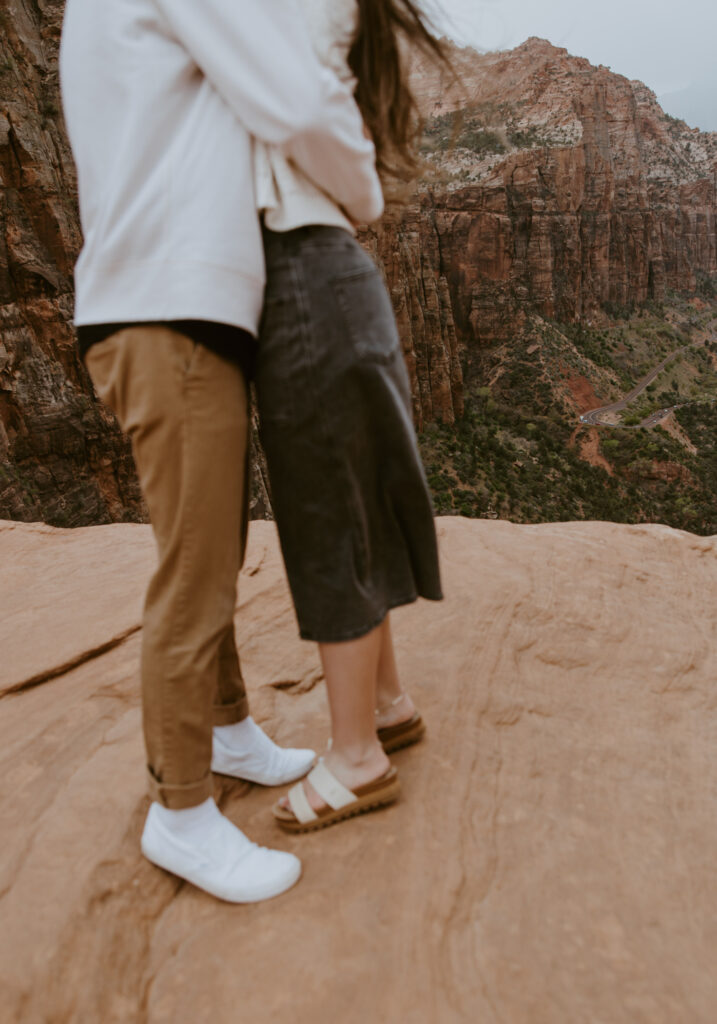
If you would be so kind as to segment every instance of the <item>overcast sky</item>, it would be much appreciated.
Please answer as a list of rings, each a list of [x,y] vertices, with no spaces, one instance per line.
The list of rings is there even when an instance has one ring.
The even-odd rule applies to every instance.
[[[593,0],[437,0],[450,17],[443,21],[449,34],[460,42],[491,50],[512,48],[531,36],[546,38],[576,55],[586,57],[594,64],[608,65],[617,73],[641,80],[656,92],[665,110],[705,130],[717,131],[717,0],[602,0],[598,3]]]

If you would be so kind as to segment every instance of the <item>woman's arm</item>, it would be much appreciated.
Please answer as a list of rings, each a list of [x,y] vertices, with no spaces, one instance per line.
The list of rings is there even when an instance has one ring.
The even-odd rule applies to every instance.
[[[280,145],[301,170],[359,221],[375,220],[383,210],[382,190],[375,169],[375,152],[372,142],[364,136],[362,120],[350,90],[333,73],[322,67],[315,55],[301,14],[293,0],[201,0],[154,0],[170,30],[251,134],[270,144]]]

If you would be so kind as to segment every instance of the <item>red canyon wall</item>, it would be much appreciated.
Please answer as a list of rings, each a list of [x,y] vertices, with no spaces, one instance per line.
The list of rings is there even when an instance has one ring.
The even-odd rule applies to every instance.
[[[664,298],[667,290],[694,292],[701,278],[717,274],[717,135],[698,132],[664,114],[650,89],[533,38],[512,52],[484,55],[453,49],[454,82],[419,63],[416,76],[426,115],[444,120],[443,133],[428,130],[435,144],[429,158],[435,168],[404,215],[389,219],[379,228],[377,248],[394,288],[415,292],[416,283],[430,279],[446,288],[450,324],[462,346],[507,341],[520,328],[522,311],[528,307],[547,317],[568,321],[599,316],[606,303],[620,308]],[[419,388],[419,405],[426,418],[448,419],[460,406],[454,387],[452,404],[442,397],[447,376],[444,372],[435,400]],[[444,365],[445,340],[433,333],[437,363]],[[460,120],[449,123],[452,111],[461,111]]]
[[[622,306],[664,296],[666,288],[693,292],[701,276],[717,274],[717,245],[715,237],[717,136],[698,133],[664,115],[649,90],[536,39],[509,53],[482,55],[454,48],[451,58],[455,81],[418,61],[414,78],[429,121],[427,139],[428,172],[418,192],[403,210],[393,209],[363,240],[383,263],[397,313],[413,387],[416,423],[454,422],[463,411],[463,368],[474,346],[509,340],[519,331],[526,307],[562,320],[598,316],[605,303]],[[43,519],[63,526],[143,517],[128,444],[96,399],[75,350],[71,328],[73,264],[80,246],[74,172],[59,110],[57,57],[63,0],[8,0],[0,20],[0,518]]]
[[[89,379],[76,353],[71,323],[73,299],[72,268],[81,243],[76,206],[74,170],[60,115],[57,73],[57,56],[63,4],[58,0],[11,0],[0,13],[0,518],[46,519],[56,524],[69,525],[142,517],[142,506],[128,443],[93,394]]]

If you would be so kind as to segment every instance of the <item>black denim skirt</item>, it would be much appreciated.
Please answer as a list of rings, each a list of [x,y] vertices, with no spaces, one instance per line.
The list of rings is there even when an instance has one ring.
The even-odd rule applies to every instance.
[[[301,637],[323,643],[359,638],[381,623],[390,609],[423,597],[438,601],[442,596],[433,510],[413,427],[410,388],[391,303],[378,268],[353,237],[340,228],[315,226],[284,233],[264,232],[268,282],[256,367],[260,435],[267,459],[274,511]]]

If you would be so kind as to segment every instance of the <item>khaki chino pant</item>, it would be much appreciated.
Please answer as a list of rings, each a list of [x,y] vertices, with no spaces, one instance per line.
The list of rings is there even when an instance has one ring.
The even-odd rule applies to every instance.
[[[243,560],[247,526],[246,503],[248,448],[247,388],[241,369],[185,336],[161,325],[125,329],[93,346],[86,355],[87,366],[98,394],[116,414],[124,431],[130,436],[142,490],[147,501],[158,550],[158,566],[148,588],[143,619],[142,674],[143,721],[151,798],[168,807],[178,809],[199,804],[214,793],[210,770],[213,725],[242,721],[250,713],[233,634],[237,577]]]

